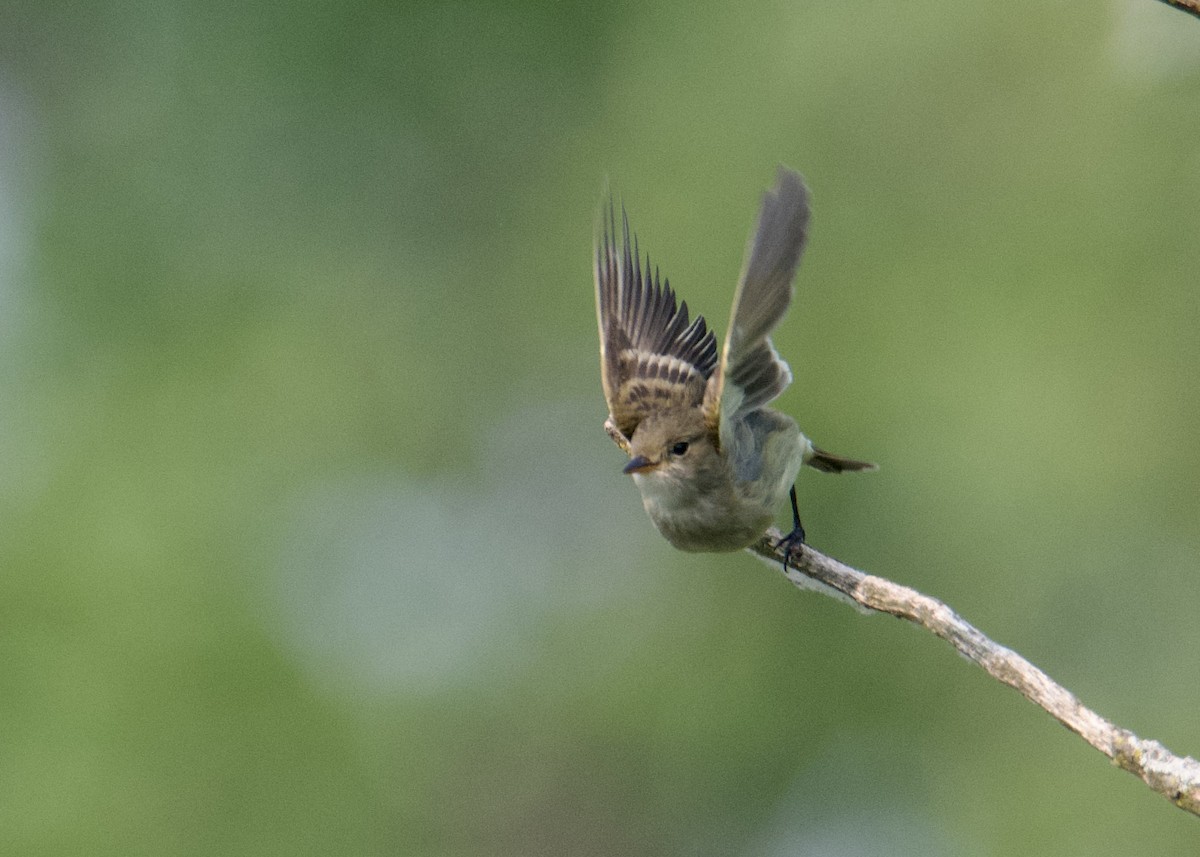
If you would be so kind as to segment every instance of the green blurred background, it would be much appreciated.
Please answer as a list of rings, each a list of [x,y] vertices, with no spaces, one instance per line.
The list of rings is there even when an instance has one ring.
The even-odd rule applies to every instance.
[[[606,181],[620,194],[653,261],[721,333],[758,200],[781,161],[805,172],[815,196],[815,223],[794,309],[775,340],[798,379],[780,402],[821,445],[884,465],[869,477],[804,476],[799,489],[811,542],[834,555],[942,598],[998,640],[1030,657],[1101,713],[1182,753],[1200,754],[1200,23],[1151,0],[1039,2],[540,4],[9,3],[0,14],[0,846],[11,854],[718,855],[1137,855],[1200,852],[1198,824],[922,631],[798,591],[752,557],[677,554],[652,529],[603,429],[590,266],[593,216]]]

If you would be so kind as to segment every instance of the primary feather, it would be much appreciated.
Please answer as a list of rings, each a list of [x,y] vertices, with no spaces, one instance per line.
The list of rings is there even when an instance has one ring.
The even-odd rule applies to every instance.
[[[770,335],[786,313],[794,294],[793,281],[806,242],[809,217],[809,194],[800,175],[780,166],[775,186],[764,195],[759,219],[748,248],[745,265],[735,294],[729,328],[719,364],[707,387],[704,403],[706,418],[718,429],[722,446],[730,442],[730,423],[737,417],[763,407],[781,394],[792,381],[791,370],[774,349]]]
[[[622,246],[617,247],[612,203],[596,242],[595,269],[598,319],[601,347],[602,382],[612,421],[626,438],[631,437],[638,424],[651,412],[677,406],[698,406],[703,399],[706,385],[718,361],[715,338],[701,315],[690,321],[686,302],[679,304],[668,282],[652,271],[648,255],[644,267],[640,264],[635,240],[631,241],[627,215],[622,211]]]

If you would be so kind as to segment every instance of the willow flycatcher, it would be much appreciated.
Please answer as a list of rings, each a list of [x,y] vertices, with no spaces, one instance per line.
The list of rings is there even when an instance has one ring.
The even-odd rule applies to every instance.
[[[780,166],[774,188],[766,193],[735,294],[728,333],[718,358],[715,336],[700,315],[689,323],[686,301],[678,306],[670,283],[651,270],[648,255],[643,268],[623,210],[622,248],[617,247],[612,202],[596,240],[595,275],[603,387],[610,414],[604,426],[614,441],[631,457],[623,472],[631,474],[652,522],[671,544],[684,551],[727,552],[747,547],[764,535],[785,495],[790,496],[794,528],[783,540],[788,550],[805,540],[793,485],[803,464],[827,472],[871,470],[875,465],[834,455],[815,447],[791,417],[766,407],[790,385],[792,373],[769,339],[793,299],[793,281],[806,240],[810,212],[807,187],[798,173]]]

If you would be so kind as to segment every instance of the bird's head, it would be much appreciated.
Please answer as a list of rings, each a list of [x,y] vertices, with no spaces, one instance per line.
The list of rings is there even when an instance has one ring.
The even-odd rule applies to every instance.
[[[629,449],[631,458],[623,471],[636,477],[685,479],[696,472],[702,463],[716,453],[709,431],[698,407],[667,409],[651,414],[640,422],[630,438]]]

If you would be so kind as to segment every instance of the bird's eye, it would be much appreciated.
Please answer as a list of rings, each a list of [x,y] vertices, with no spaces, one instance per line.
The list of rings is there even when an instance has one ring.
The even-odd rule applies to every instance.
[[[682,441],[674,444],[673,445],[670,450],[671,454],[677,456],[683,456],[687,451],[690,445],[686,442]]]

